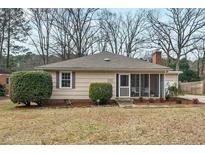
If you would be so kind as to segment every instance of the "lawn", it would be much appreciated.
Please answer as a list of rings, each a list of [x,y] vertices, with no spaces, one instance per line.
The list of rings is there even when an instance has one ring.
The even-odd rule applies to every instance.
[[[0,104],[0,144],[205,144],[205,137],[204,133],[205,127],[205,108],[201,108],[197,107],[193,108],[169,108],[147,109],[128,109],[116,107],[103,107],[81,108],[47,108],[25,109],[16,109],[14,105],[10,103],[5,104]]]

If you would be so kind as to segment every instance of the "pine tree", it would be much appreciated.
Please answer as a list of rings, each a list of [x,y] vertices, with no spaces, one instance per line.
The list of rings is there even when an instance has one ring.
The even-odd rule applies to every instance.
[[[28,49],[24,47],[23,44],[27,39],[27,33],[30,29],[30,27],[24,15],[24,10],[20,8],[13,8],[11,9],[7,8],[3,8],[5,9],[0,9],[0,29],[2,29],[2,32],[0,33],[1,37],[0,42],[1,42],[0,47],[0,59],[2,56],[3,52],[5,52],[6,58],[6,67],[8,68],[10,65],[10,55],[24,52]]]

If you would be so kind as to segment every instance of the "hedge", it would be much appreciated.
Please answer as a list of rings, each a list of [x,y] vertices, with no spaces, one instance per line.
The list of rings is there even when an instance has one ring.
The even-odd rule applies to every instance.
[[[91,83],[89,89],[89,97],[92,101],[97,103],[97,100],[99,100],[99,104],[105,104],[111,99],[112,95],[112,85],[109,83]]]
[[[49,99],[52,93],[52,78],[50,74],[46,72],[40,71],[21,71],[23,72],[18,72],[12,73],[11,78],[10,97],[13,103],[23,103],[27,105],[30,105],[31,102],[34,102],[40,105],[41,104],[43,103],[45,99]]]

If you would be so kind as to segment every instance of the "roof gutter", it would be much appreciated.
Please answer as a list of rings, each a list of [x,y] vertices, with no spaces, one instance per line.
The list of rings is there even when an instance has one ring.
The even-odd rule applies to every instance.
[[[115,69],[103,68],[98,68],[100,69],[92,68],[94,69],[90,68],[89,69],[87,68],[46,68],[40,67],[36,67],[33,69],[40,70],[48,70],[53,71],[51,70],[56,71],[63,71],[67,70],[74,71],[163,71],[167,72],[171,70],[170,68],[152,68],[154,69],[150,68],[149,69],[143,68],[138,69],[120,68]]]

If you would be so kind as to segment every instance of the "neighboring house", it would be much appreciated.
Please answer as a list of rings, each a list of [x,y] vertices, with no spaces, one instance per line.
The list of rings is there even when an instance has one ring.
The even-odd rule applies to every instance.
[[[150,97],[155,98],[165,97],[165,92],[168,86],[174,85],[178,86],[178,74],[181,72],[175,71],[171,71],[171,68],[165,66],[159,65],[161,62],[161,52],[157,51],[152,55],[152,63],[144,61],[138,59],[130,58],[124,56],[111,53],[107,52],[104,52],[79,58],[64,61],[41,66],[40,66],[35,69],[47,71],[51,73],[53,82],[53,91],[51,99],[89,99],[89,87],[91,83],[96,82],[108,82],[112,84],[113,88],[113,99],[118,98],[133,98],[137,97],[150,98]]]
[[[0,72],[0,85],[3,85],[5,87],[6,93],[7,94],[9,94],[9,81],[10,83],[9,78],[9,74],[7,73]]]

